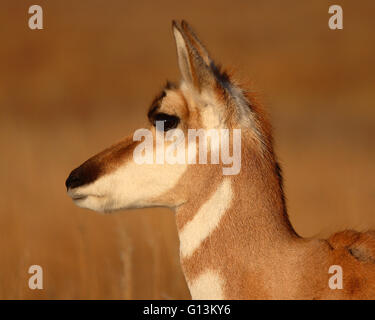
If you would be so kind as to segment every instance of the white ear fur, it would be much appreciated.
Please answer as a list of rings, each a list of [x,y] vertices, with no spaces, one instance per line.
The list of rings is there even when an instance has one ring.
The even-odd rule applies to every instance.
[[[201,91],[204,87],[208,87],[213,85],[216,80],[214,75],[210,67],[205,62],[208,58],[203,58],[200,53],[201,50],[193,45],[189,39],[189,38],[182,29],[174,20],[172,25],[173,29],[173,33],[175,38],[177,50],[179,66],[182,77],[185,82],[189,85]]]
[[[192,69],[191,64],[189,59],[189,55],[186,42],[182,34],[178,28],[176,23],[177,22],[173,21],[173,32],[176,43],[177,53],[178,57],[178,61],[179,67],[183,80],[188,83],[193,83],[192,73]]]

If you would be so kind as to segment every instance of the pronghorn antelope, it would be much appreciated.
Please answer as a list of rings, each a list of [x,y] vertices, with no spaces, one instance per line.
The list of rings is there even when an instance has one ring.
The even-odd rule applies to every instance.
[[[186,22],[173,22],[172,28],[177,48],[178,63],[182,78],[178,85],[169,83],[151,104],[148,116],[153,137],[178,128],[184,132],[191,128],[201,129],[241,129],[241,144],[242,166],[237,175],[223,175],[222,169],[223,163],[215,164],[139,164],[134,162],[133,153],[139,142],[129,137],[94,156],[72,171],[66,182],[68,194],[78,206],[101,212],[109,212],[122,209],[163,206],[174,209],[180,242],[180,256],[182,268],[193,299],[367,299],[375,297],[375,232],[346,231],[335,234],[327,240],[301,238],[294,230],[288,219],[285,202],[281,172],[274,153],[271,127],[261,107],[253,95],[215,64],[205,48]],[[342,268],[342,288],[331,289],[329,268],[336,265]],[[155,127],[155,121],[162,121],[165,126],[161,134]]]

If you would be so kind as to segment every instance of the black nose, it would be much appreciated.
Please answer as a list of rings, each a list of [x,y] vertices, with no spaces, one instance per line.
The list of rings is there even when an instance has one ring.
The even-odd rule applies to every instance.
[[[94,182],[100,175],[102,172],[101,168],[100,163],[98,165],[97,161],[89,159],[89,160],[84,163],[80,166],[72,171],[67,179],[65,183],[67,189],[80,187],[80,186]]]
[[[81,177],[80,170],[76,170],[80,168],[77,168],[71,172],[65,183],[67,189],[71,188],[75,188],[80,186],[83,184],[83,180]]]

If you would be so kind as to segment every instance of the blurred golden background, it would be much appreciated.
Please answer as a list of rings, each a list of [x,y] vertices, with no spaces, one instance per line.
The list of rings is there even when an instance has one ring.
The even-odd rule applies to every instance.
[[[217,61],[237,70],[240,78],[253,80],[268,107],[275,129],[276,147],[283,166],[290,218],[298,233],[305,236],[326,236],[332,232],[347,228],[367,229],[375,227],[375,90],[375,6],[372,0],[358,2],[350,1],[249,0],[245,1],[153,1],[55,0],[21,1],[3,0],[0,5],[1,37],[0,62],[0,295],[0,299],[138,299],[142,298],[179,299],[190,297],[179,264],[177,235],[173,213],[162,209],[131,211],[108,215],[101,215],[75,207],[66,193],[64,183],[70,171],[91,156],[146,123],[146,111],[153,97],[167,79],[179,80],[175,48],[170,25],[172,19],[185,19],[190,22]],[[332,4],[342,5],[344,12],[344,30],[331,31],[328,27],[328,7]],[[28,267],[33,264],[42,265],[44,273],[44,290],[28,289]],[[34,4],[40,4],[44,11],[44,30],[28,29],[28,7]]]

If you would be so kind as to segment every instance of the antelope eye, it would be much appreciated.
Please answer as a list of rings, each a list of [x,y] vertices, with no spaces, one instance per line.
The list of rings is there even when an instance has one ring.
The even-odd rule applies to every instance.
[[[177,127],[180,121],[180,118],[176,116],[163,113],[157,113],[153,118],[153,124],[156,128],[156,122],[158,121],[163,122],[164,126],[164,131],[169,131],[167,130],[173,129]]]

